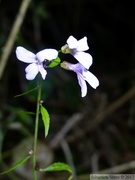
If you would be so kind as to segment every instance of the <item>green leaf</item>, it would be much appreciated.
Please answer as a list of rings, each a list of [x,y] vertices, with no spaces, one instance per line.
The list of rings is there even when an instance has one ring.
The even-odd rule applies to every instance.
[[[41,105],[43,104],[40,104],[41,108],[40,108],[43,122],[44,123],[45,133],[45,137],[47,137],[49,129],[50,123],[50,117],[48,111]]]
[[[56,66],[60,64],[61,61],[59,57],[58,56],[55,60],[51,61],[51,62],[48,67],[51,68]]]
[[[21,112],[26,112],[27,114],[34,115],[37,113],[28,111],[23,111]]]
[[[69,165],[68,165],[64,163],[58,162],[59,163],[54,163],[48,167],[44,169],[40,169],[38,170],[42,172],[47,171],[45,172],[50,171],[67,171],[71,173],[71,177],[70,175],[69,180],[73,179],[72,178],[72,170]]]
[[[31,92],[35,91],[38,87],[34,88],[23,93],[18,95],[14,96],[14,98],[22,96]]]
[[[72,169],[71,169],[69,165],[68,167],[68,165],[64,163],[58,162],[59,163],[54,163],[48,167],[44,169],[39,169],[39,171],[64,171],[64,170],[72,173]]]
[[[0,174],[1,175],[8,173],[16,168],[21,165],[25,163],[31,156],[32,155],[30,155],[26,157],[21,160],[14,165],[12,167],[5,171],[1,173]]]

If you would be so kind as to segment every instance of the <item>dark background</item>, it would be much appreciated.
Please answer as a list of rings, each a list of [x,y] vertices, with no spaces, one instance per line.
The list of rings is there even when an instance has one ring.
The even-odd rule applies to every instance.
[[[113,173],[134,173],[135,169],[135,164],[131,170],[128,164],[134,160],[135,156],[135,100],[134,96],[135,92],[129,94],[128,98],[125,101],[123,95],[129,91],[135,83],[135,0],[130,0],[126,1],[120,0],[70,0],[66,1],[62,0],[33,0],[28,9],[26,15],[15,42],[3,75],[0,81],[0,129],[1,171],[6,170],[6,164],[9,168],[14,161],[14,157],[19,144],[28,139],[34,132],[34,116],[27,113],[26,111],[31,112],[35,112],[36,106],[36,91],[27,95],[15,99],[14,96],[33,88],[37,85],[38,77],[33,81],[27,81],[25,78],[25,70],[26,64],[17,60],[15,53],[16,46],[22,46],[30,50],[35,53],[45,48],[54,48],[58,50],[66,43],[67,38],[71,35],[78,39],[80,39],[87,35],[89,47],[88,52],[93,56],[93,63],[89,70],[98,78],[100,83],[99,87],[95,90],[88,85],[88,92],[86,98],[81,98],[81,92],[77,81],[76,74],[62,69],[58,66],[54,68],[47,69],[48,72],[47,77],[43,83],[42,98],[44,102],[43,104],[49,112],[51,119],[51,123],[49,135],[45,141],[44,136],[44,128],[41,120],[39,126],[39,141],[48,147],[50,147],[54,157],[52,162],[62,161],[67,163],[74,164],[75,172],[80,180],[90,179],[88,174],[124,164],[126,164],[127,169]],[[9,34],[11,30],[20,6],[21,1],[13,0],[0,0],[0,52],[1,56]],[[61,141],[55,148],[51,143],[58,133],[64,126],[76,113],[83,115],[82,119],[71,128],[64,137],[65,146]],[[67,179],[67,173],[59,172],[45,175],[46,179],[52,178]],[[15,171],[13,173],[0,177],[0,179],[21,179],[25,179]],[[61,59],[77,63],[70,55],[65,55],[60,54]],[[22,145],[22,149],[17,151],[18,157],[22,159],[21,151],[25,151]],[[121,96],[123,101],[117,106],[117,101]],[[72,158],[68,155],[68,149]]]

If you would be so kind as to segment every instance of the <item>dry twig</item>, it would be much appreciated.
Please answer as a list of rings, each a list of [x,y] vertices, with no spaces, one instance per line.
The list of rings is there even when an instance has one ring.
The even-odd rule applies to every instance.
[[[135,161],[130,161],[132,162],[125,163],[121,165],[120,165],[110,168],[96,172],[93,173],[95,174],[118,174],[124,172],[128,170],[135,169]],[[87,175],[82,175],[78,176],[78,180],[88,180],[90,178],[90,174],[85,174]]]
[[[73,160],[72,154],[70,150],[70,148],[68,144],[64,138],[61,142],[61,146],[65,155],[68,166],[69,164],[73,171],[73,174],[74,180],[78,179],[77,178],[75,167]]]
[[[12,28],[7,41],[3,50],[3,53],[1,57],[0,66],[0,79],[1,79],[6,65],[7,63],[8,58],[13,47],[14,42],[16,38],[16,36],[20,28],[26,13],[26,11],[31,1],[32,0],[23,0],[18,13]]]
[[[120,107],[134,96],[135,96],[135,87],[134,87],[127,92],[121,97],[113,103],[108,107],[97,114],[91,119],[91,123],[90,126],[88,126],[85,130],[85,133],[90,131],[97,127],[106,117],[110,115],[114,112]],[[67,138],[70,142],[74,141],[78,138],[82,136],[83,136],[84,132],[84,131],[80,131],[80,133],[77,133],[79,132],[73,134]]]
[[[107,108],[103,110],[96,115],[92,118],[91,123],[91,125],[85,129],[85,133],[90,131],[94,129],[97,125],[101,123],[104,119],[115,111],[135,95],[135,87],[134,87],[127,92],[121,97],[113,103]],[[87,112],[86,114],[78,113],[74,114],[67,122],[57,134],[52,140],[50,143],[50,145],[52,148],[56,148],[60,143],[62,139],[64,139],[68,132],[79,122],[89,113]],[[78,138],[84,135],[84,131],[80,129],[79,134],[78,132],[73,134],[72,135],[67,137],[67,140],[71,142],[75,141]]]
[[[83,119],[84,115],[81,113],[78,113],[74,114],[71,118],[67,120],[67,122],[62,128],[56,135],[52,140],[50,143],[50,145],[52,148],[56,148],[64,138],[69,131],[81,120]]]

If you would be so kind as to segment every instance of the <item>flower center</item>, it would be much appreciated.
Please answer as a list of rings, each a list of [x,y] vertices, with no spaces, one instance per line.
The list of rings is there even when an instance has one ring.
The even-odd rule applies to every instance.
[[[43,64],[37,59],[39,58],[34,59],[36,60],[36,64],[38,65]]]

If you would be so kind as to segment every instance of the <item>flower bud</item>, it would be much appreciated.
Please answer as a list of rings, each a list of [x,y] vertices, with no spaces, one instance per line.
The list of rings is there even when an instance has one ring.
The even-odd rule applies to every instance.
[[[68,46],[67,44],[61,47],[61,49],[62,53],[66,54],[71,52],[71,51]]]
[[[71,63],[67,62],[68,61],[63,61],[60,65],[63,69],[70,70],[70,68],[69,68]]]

